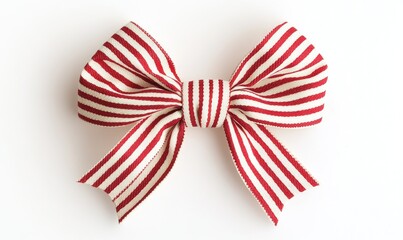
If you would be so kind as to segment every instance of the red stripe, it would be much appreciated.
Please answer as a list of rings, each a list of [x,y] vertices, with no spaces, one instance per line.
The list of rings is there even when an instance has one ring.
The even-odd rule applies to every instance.
[[[193,126],[197,126],[196,120],[194,112],[193,94],[193,81],[190,81],[188,84],[188,93],[189,111],[190,118],[192,125]]]
[[[220,117],[221,110],[223,99],[223,91],[224,91],[223,87],[223,83],[222,81],[218,81],[219,85],[219,89],[217,110],[216,112],[214,121],[212,127],[216,127],[219,119]]]
[[[181,146],[183,141],[185,130],[185,124],[181,123],[180,126],[180,130],[179,130],[177,140],[171,162],[168,167],[162,175],[149,191],[148,191],[140,201],[125,213],[119,220],[119,223],[136,207],[158,186],[161,181],[165,178],[172,168],[175,162]],[[117,206],[116,210],[118,211],[128,204],[131,200],[135,198],[154,177],[162,165],[165,161],[171,147],[167,147],[164,152],[157,164],[150,172],[147,176],[131,194]],[[171,140],[169,138],[168,146],[170,146]]]
[[[251,134],[254,138],[261,146],[265,151],[266,153],[273,162],[280,170],[300,192],[304,191],[305,189],[302,185],[290,172],[284,165],[268,145],[266,142],[265,142],[255,133],[256,134]],[[248,129],[250,133],[254,133],[255,132],[249,123],[244,122],[244,121],[235,115],[231,115],[232,118],[243,126]],[[267,135],[267,133],[262,131],[263,134]]]
[[[286,24],[286,22],[284,22],[276,27],[267,35],[264,38],[247,56],[241,63],[231,78],[230,83],[232,89],[235,85],[234,86],[234,82],[238,77],[238,76],[241,71],[245,66],[246,63],[265,45],[268,41],[282,26]],[[239,83],[238,81],[237,86]]]
[[[313,178],[298,162],[282,145],[265,127],[258,125],[262,132],[264,132],[266,136],[268,136],[270,139],[282,153],[287,159],[309,183],[313,186],[318,186],[318,184]]]
[[[155,146],[161,138],[162,135],[165,130],[170,128],[175,125],[181,120],[179,119],[175,119],[162,126],[161,128],[154,138],[152,140],[136,159],[135,161],[131,164],[124,170],[122,172],[105,190],[105,192],[109,193],[115,189],[131,172],[135,170],[135,168],[139,165]]]
[[[258,123],[258,124],[267,125],[284,128],[293,128],[306,127],[311,126],[317,124],[321,122],[322,118],[306,122],[296,123],[280,123],[262,120],[263,119],[256,119],[248,116],[248,119],[251,121]]]
[[[238,84],[238,85],[242,85],[256,70],[257,69],[269,59],[283,44],[296,30],[295,28],[291,28],[286,31],[276,43],[267,51],[255,62],[249,67],[245,74],[241,79]]]
[[[204,91],[204,82],[203,80],[199,80],[198,83],[199,96],[198,113],[198,121],[199,125],[197,126],[202,126],[201,120],[202,120],[203,107]]]
[[[209,93],[208,110],[208,117],[206,125],[208,127],[210,124],[212,112],[212,106],[213,90],[213,80],[209,80]],[[217,115],[217,112],[214,114]]]
[[[134,151],[144,140],[149,134],[152,129],[164,118],[173,112],[168,112],[168,113],[158,116],[153,122],[148,125],[144,131],[129,148],[118,160],[97,179],[93,185],[95,187],[97,187],[103,183],[119,166],[129,158]],[[99,170],[98,166],[97,168],[97,172]]]
[[[225,133],[227,137],[227,140],[229,144],[230,150],[232,154],[233,159],[239,173],[250,190],[261,205],[267,214],[272,220],[275,224],[276,225],[278,221],[277,217],[275,215],[271,209],[257,190],[240,164],[240,161],[235,147],[233,142],[229,124],[232,124],[235,132],[236,126],[232,123],[227,122],[229,121],[225,121],[224,126]],[[238,142],[242,141],[237,136],[238,140]]]

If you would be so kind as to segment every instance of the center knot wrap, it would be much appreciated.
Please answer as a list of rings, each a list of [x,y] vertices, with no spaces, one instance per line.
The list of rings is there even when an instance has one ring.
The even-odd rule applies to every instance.
[[[81,178],[79,182],[88,184],[105,192],[113,201],[120,222],[157,187],[173,167],[185,135],[186,127],[223,127],[235,166],[245,184],[271,219],[276,224],[284,203],[298,193],[318,185],[316,181],[274,136],[270,131],[270,127],[294,128],[310,126],[321,122],[324,103],[327,66],[322,57],[308,41],[293,27],[287,23],[283,23],[274,28],[241,62],[228,81],[220,80],[201,80],[182,82],[171,59],[159,43],[138,25],[131,22],[122,28],[107,41],[85,66],[80,78],[78,93],[78,114],[81,119],[94,124],[113,127],[128,125],[133,126],[109,153]]]
[[[228,81],[218,80],[198,80],[194,81],[184,82],[182,88],[182,102],[183,114],[186,125],[190,127],[213,127],[213,128],[222,126],[225,120],[228,111],[230,90]]]

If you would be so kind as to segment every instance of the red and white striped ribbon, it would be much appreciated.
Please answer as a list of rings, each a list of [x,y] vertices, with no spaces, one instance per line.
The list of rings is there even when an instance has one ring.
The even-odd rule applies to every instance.
[[[194,81],[184,82],[182,88],[182,108],[185,122],[188,127],[221,127],[225,120],[228,111],[230,90],[228,81],[218,80],[200,80]]]
[[[107,155],[82,177],[79,181],[100,189],[107,193],[115,204],[120,222],[140,203],[145,199],[166,176],[175,162],[185,134],[185,127],[219,127],[223,126],[234,162],[246,185],[275,224],[285,202],[296,194],[319,184],[311,176],[269,131],[268,126],[285,127],[289,128],[310,126],[321,122],[324,103],[327,66],[322,57],[306,39],[293,27],[286,23],[281,24],[271,31],[245,58],[238,67],[229,81],[217,80],[201,80],[182,82],[176,72],[174,64],[163,48],[146,32],[136,24],[131,22],[122,28],[96,52],[81,74],[78,92],[78,116],[88,122],[103,126],[120,126],[131,124],[132,128]]]

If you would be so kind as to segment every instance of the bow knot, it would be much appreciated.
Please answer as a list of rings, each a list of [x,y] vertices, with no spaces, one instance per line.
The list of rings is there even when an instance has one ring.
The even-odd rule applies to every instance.
[[[268,126],[287,127],[305,127],[319,123],[322,118],[323,100],[327,78],[326,72],[327,66],[322,57],[308,41],[293,27],[286,23],[277,26],[244,58],[229,80],[199,80],[182,83],[176,72],[174,64],[163,48],[145,31],[134,23],[129,23],[108,40],[85,67],[81,75],[78,93],[78,114],[84,120],[101,126],[118,126],[133,124],[132,128],[107,155],[80,179],[81,182],[103,190],[114,202],[120,222],[139,204],[145,199],[166,176],[174,164],[185,135],[185,126],[194,127],[223,127],[234,163],[242,179],[270,218],[276,224],[284,203],[298,193],[318,185],[314,179],[270,132]]]
[[[182,88],[182,104],[184,119],[187,126],[192,127],[200,127],[204,128],[209,127],[221,127],[225,120],[228,111],[230,90],[228,81],[207,79],[209,80],[201,80],[184,82]]]

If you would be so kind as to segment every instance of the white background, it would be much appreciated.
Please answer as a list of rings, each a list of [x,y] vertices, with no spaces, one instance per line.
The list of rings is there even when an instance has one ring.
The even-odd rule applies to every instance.
[[[192,1],[85,1],[81,0],[47,1],[2,1],[0,3],[0,105],[1,109],[0,130],[0,239],[283,239],[344,239],[403,239],[403,158],[401,154],[403,127],[402,57],[403,53],[403,1],[256,1],[214,0]],[[298,28],[320,51],[329,65],[329,77],[323,122],[315,127],[304,129],[272,129],[276,135],[320,182],[321,186],[299,195],[286,204],[278,226],[274,227],[242,182],[232,163],[222,129],[188,129],[178,160],[167,178],[122,224],[118,225],[113,204],[103,192],[74,182],[113,147],[129,128],[101,128],[79,120],[76,113],[76,95],[78,78],[82,68],[97,49],[116,31],[130,20],[137,22],[155,37],[173,58],[182,79],[219,78],[228,79],[241,59],[275,26],[285,20]]]

